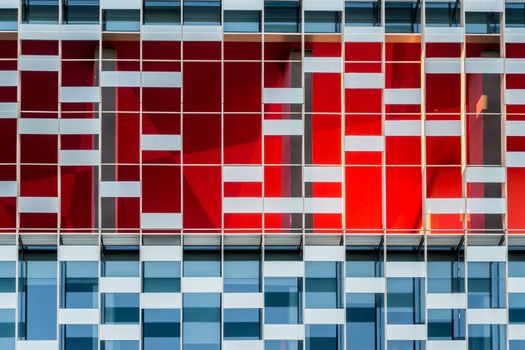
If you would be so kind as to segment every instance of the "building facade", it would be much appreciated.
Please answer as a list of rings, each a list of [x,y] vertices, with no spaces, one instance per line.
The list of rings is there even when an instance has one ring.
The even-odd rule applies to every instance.
[[[465,350],[525,350],[525,82],[525,2],[512,0],[378,0],[0,0],[0,350]]]

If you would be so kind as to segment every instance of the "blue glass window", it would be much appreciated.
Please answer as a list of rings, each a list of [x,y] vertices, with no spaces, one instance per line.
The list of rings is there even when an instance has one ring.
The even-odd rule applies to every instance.
[[[364,26],[381,26],[381,2],[377,1],[350,1],[345,3],[345,25],[350,27],[355,26],[359,27]]]
[[[261,32],[261,11],[237,10],[224,10],[224,32]]]
[[[16,284],[15,286],[16,280],[15,276],[16,274],[16,262],[12,261],[2,261],[0,264],[0,293],[14,293],[16,290]]]
[[[267,32],[289,32],[296,33],[301,31],[301,9],[299,1],[274,1],[266,0],[265,3],[264,15],[265,20],[264,29]]]
[[[428,309],[428,340],[465,340],[465,310],[461,309]]]
[[[220,350],[221,346],[221,297],[220,293],[185,293],[183,297],[183,318],[184,322],[183,333],[183,350],[199,350],[203,349],[210,350]]]
[[[387,278],[387,298],[388,312],[387,316],[388,324],[423,324],[425,321],[425,305],[424,301],[425,293],[424,278]]]
[[[427,253],[427,263],[428,293],[465,293],[465,277],[464,250],[460,249],[444,247],[429,247]]]
[[[302,261],[302,251],[300,246],[265,246],[265,261]]]
[[[505,299],[505,262],[470,262],[468,265],[468,308],[503,308],[506,306]]]
[[[58,0],[22,0],[22,19],[23,23],[48,24],[54,24],[58,23],[59,4]]]
[[[63,19],[65,24],[99,24],[99,0],[63,0],[63,5],[62,9],[63,13]]]
[[[260,274],[260,263],[261,255],[258,247],[226,247],[224,253],[224,292],[240,293],[251,292],[259,292],[261,279]]]
[[[105,247],[102,252],[101,271],[101,277],[138,277],[140,268],[139,259],[139,252],[137,247]]]
[[[221,252],[219,246],[187,246],[184,248],[183,271],[183,275],[186,277],[221,277]]]
[[[343,350],[343,325],[326,325],[306,325],[306,350]]]
[[[305,265],[306,279],[305,283],[306,295],[306,308],[341,308],[343,301],[342,265],[341,263],[335,262],[306,262]]]
[[[468,325],[468,349],[493,350],[506,350],[506,325]]]
[[[509,299],[509,322],[515,324],[525,324],[525,293],[509,293],[508,297]]]
[[[456,27],[460,26],[461,22],[461,1],[431,2],[427,1],[425,4],[425,25],[428,27]]]
[[[102,324],[133,324],[139,322],[139,293],[106,293],[102,295]]]
[[[465,22],[466,33],[471,34],[498,34],[500,31],[500,13],[494,12],[465,12]]]
[[[144,24],[180,25],[181,21],[181,1],[177,0],[144,0],[143,17]]]
[[[265,343],[265,350],[302,350],[303,348],[303,341],[295,340],[266,340]]]
[[[524,247],[509,247],[508,254],[508,277],[525,277],[525,251]]]
[[[16,311],[13,309],[0,309],[0,349],[5,350],[15,350],[15,323]]]
[[[260,309],[224,309],[224,340],[259,340],[261,337],[260,322],[261,324],[261,313]]]
[[[214,25],[218,26],[221,25],[221,4],[220,0],[186,0],[183,2],[184,6],[183,12],[184,16],[184,25]]]
[[[346,342],[346,350],[384,350],[384,295],[377,293],[348,293],[346,299],[346,329],[347,339],[353,339]]]
[[[16,31],[18,28],[18,10],[16,9],[5,9],[5,8],[0,11],[0,30],[3,31]]]
[[[421,30],[421,1],[385,1],[385,31],[389,33],[419,33]]]
[[[425,342],[423,341],[409,340],[389,340],[387,343],[387,349],[390,350],[425,350]]]
[[[505,26],[510,28],[512,27],[517,28],[521,28],[525,27],[525,2],[505,2]]]
[[[384,277],[384,250],[379,247],[348,247],[346,251],[346,277]]]
[[[61,289],[60,302],[61,308],[98,308],[98,262],[61,262]]]
[[[525,340],[510,340],[509,343],[509,350],[521,350],[525,349]]]
[[[176,309],[145,309],[143,312],[143,350],[180,350],[180,339],[181,329],[180,310]]]
[[[25,340],[57,340],[57,256],[56,249],[52,249],[39,247],[27,247],[20,251],[19,266],[19,338]]]
[[[139,350],[139,341],[127,340],[113,340],[111,341],[101,341],[101,343],[100,350]]]
[[[98,330],[98,326],[94,325],[60,325],[60,350],[98,350],[98,338],[97,334]]]
[[[148,293],[175,293],[180,292],[180,286],[181,264],[180,262],[143,262],[143,292]]]
[[[102,14],[103,18],[103,31],[123,32],[127,32],[131,31],[134,32],[140,30],[140,10],[130,9],[105,9]]]
[[[341,33],[341,11],[305,11],[304,15],[305,27],[305,33]]]
[[[296,277],[269,277],[265,279],[265,324],[298,324],[302,323],[302,278]]]

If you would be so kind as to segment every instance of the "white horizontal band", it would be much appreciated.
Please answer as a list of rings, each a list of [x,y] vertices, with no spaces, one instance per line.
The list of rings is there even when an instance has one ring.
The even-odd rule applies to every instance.
[[[506,89],[505,92],[505,103],[508,105],[525,105],[525,89]]]
[[[222,41],[223,37],[223,26],[184,26],[184,29],[182,33],[183,41]]]
[[[507,284],[508,293],[525,293],[525,278],[521,277],[509,277],[508,280],[508,286]]]
[[[467,212],[471,214],[505,214],[507,210],[506,209],[506,199],[502,198],[467,198]]]
[[[0,72],[0,87],[14,87],[18,86],[18,71],[14,70],[3,70],[1,71]]]
[[[384,88],[384,73],[344,73],[344,87],[348,89],[379,89]]]
[[[465,36],[464,27],[425,27],[425,42],[448,43],[460,43],[464,41]]]
[[[223,166],[223,182],[262,182],[264,174],[263,173],[263,167],[259,166]]]
[[[65,135],[75,135],[100,134],[100,119],[89,119],[83,118],[67,119],[63,118],[59,120],[60,134]]]
[[[100,293],[141,293],[141,279],[138,277],[101,277],[99,284]]]
[[[385,136],[421,136],[422,128],[421,121],[417,120],[386,120],[385,123]]]
[[[504,28],[505,42],[508,43],[525,43],[525,28]]]
[[[180,72],[142,72],[142,86],[145,87],[173,88],[178,88],[182,87],[182,76]]]
[[[304,263],[300,261],[265,261],[264,264],[263,269],[265,277],[297,277],[304,276]]]
[[[385,278],[375,277],[345,277],[345,291],[348,293],[384,293],[386,289],[385,286]]]
[[[480,324],[507,324],[507,309],[467,309],[467,317],[469,325]]]
[[[2,298],[0,298],[0,309],[16,309],[17,307],[17,302],[18,298],[17,293],[2,293]]]
[[[342,246],[304,246],[304,261],[345,261],[345,248]]]
[[[223,300],[224,308],[232,309],[247,308],[264,308],[264,293],[223,293]]]
[[[386,326],[386,336],[387,340],[426,340],[427,331],[426,330],[426,325],[421,324],[392,325],[390,324]]]
[[[247,349],[254,350],[263,350],[264,348],[264,342],[261,340],[224,340],[222,343],[222,349],[225,350],[243,350]]]
[[[314,182],[333,183],[337,183],[342,181],[343,176],[341,167],[309,167],[304,167],[304,182]]]
[[[303,198],[289,197],[265,197],[264,200],[264,207],[265,213],[303,213]]]
[[[264,88],[263,93],[263,103],[270,104],[298,104],[303,103],[303,88]]]
[[[345,318],[344,309],[309,309],[307,307],[304,311],[304,324],[345,324]]]
[[[182,40],[182,26],[178,25],[151,25],[143,24],[141,28],[141,35],[143,41],[178,41]]]
[[[60,40],[81,41],[93,41],[100,40],[102,33],[100,29],[100,25],[88,24],[62,24],[60,30]],[[99,58],[95,56],[91,59],[96,59]]]
[[[304,211],[306,214],[321,213],[326,213],[330,214],[335,213],[343,213],[343,202],[341,198],[326,198],[316,197],[314,198],[304,198]]]
[[[425,277],[426,273],[426,266],[424,262],[418,262],[410,261],[412,262],[396,261],[388,261],[386,265],[385,271],[386,277]]]
[[[467,304],[466,301],[466,297],[465,293],[442,293],[438,294],[428,293],[427,296],[427,309],[465,309]]]
[[[525,324],[509,324],[508,327],[508,334],[509,340],[525,340]]]
[[[264,0],[223,0],[222,5],[225,11],[226,10],[263,10],[264,8]]]
[[[142,293],[140,302],[143,309],[180,309],[182,305],[182,293]]]
[[[97,150],[59,150],[59,164],[69,166],[95,166],[100,164],[100,152]]]
[[[182,261],[182,250],[181,246],[147,246],[143,245],[140,249],[140,257],[142,261]]]
[[[506,163],[507,167],[525,167],[525,152],[506,152]]]
[[[506,261],[506,248],[502,246],[471,246],[467,248],[466,256],[467,258],[466,260],[470,262],[484,262],[499,261],[503,262]]]
[[[263,213],[263,198],[259,197],[224,197],[223,200],[223,213]]]
[[[339,57],[304,57],[304,73],[342,73],[342,59]]]
[[[505,168],[501,167],[466,167],[466,183],[504,183],[506,174]]]
[[[384,89],[384,103],[392,105],[411,104],[421,104],[421,89],[413,88],[415,89],[411,89],[405,88],[407,89]]]
[[[138,181],[100,181],[100,196],[103,197],[113,198],[136,197],[140,197],[141,193],[141,183]]]
[[[18,340],[17,343],[17,350],[57,350],[58,348],[58,341],[56,340]]]
[[[464,7],[466,12],[501,12],[505,10],[504,5],[504,0],[464,0]]]
[[[18,130],[20,134],[50,135],[58,135],[58,127],[59,123],[58,119],[38,118],[20,118],[18,122]]]
[[[303,3],[302,7],[303,7],[305,11],[343,11],[343,0],[325,0],[321,1],[317,0],[303,0],[302,3]]]
[[[370,151],[380,152],[384,151],[384,136],[364,136],[358,135],[360,136],[345,136],[344,139],[345,146],[344,144],[345,151],[354,151],[358,152],[363,151],[372,152]]]
[[[299,119],[264,119],[263,122],[263,133],[265,136],[298,135],[303,135],[303,120]]]
[[[425,130],[426,136],[462,136],[462,125],[460,120],[427,120],[425,123]]]
[[[137,71],[102,71],[100,75],[100,85],[103,87],[139,87],[141,80],[141,73]]]
[[[20,213],[58,213],[59,205],[59,198],[55,197],[18,197],[18,209]]]
[[[32,55],[19,55],[19,71],[54,71],[58,72],[60,67],[60,61],[58,56]]]
[[[432,74],[457,74],[461,73],[461,58],[425,58],[425,72]]]
[[[141,213],[141,227],[144,229],[180,229],[182,226],[182,215],[179,213]]]
[[[264,335],[265,340],[304,340],[304,325],[298,324],[265,324],[263,329]]]
[[[141,149],[144,151],[180,151],[182,147],[181,146],[182,141],[180,135],[141,135]]]
[[[99,87],[61,87],[59,95],[59,102],[66,103],[96,103],[100,102],[100,91]]]
[[[17,118],[18,114],[18,103],[16,102],[4,102],[0,103],[0,119],[11,118]]]
[[[18,193],[18,182],[16,181],[0,181],[0,198],[3,197],[16,197]]]
[[[98,309],[58,309],[58,324],[78,324],[76,325],[85,324],[89,324],[98,325],[100,318]]]
[[[25,24],[21,23],[19,26],[19,38],[25,40],[59,40],[59,26],[56,24]]]
[[[384,42],[385,39],[384,28],[383,26],[371,27],[359,27],[345,26],[344,37],[344,42]]]
[[[103,9],[140,9],[141,7],[141,1],[139,0],[100,0],[100,8]]]
[[[0,261],[16,261],[18,257],[18,250],[16,246],[12,245],[13,246],[9,246],[5,245],[7,246],[0,246]]]
[[[223,289],[223,283],[222,278],[218,277],[183,277],[181,283],[182,293],[222,293]]]
[[[98,246],[78,246],[60,245],[58,251],[58,261],[99,261],[100,257],[100,250]]]
[[[17,0],[0,0],[0,8],[9,9],[7,8],[18,9],[19,3],[19,1]]]
[[[525,121],[515,121],[509,120],[505,122],[506,136],[525,136]],[[525,105],[525,100],[523,102]]]
[[[525,72],[525,59],[523,58],[515,59],[517,58],[509,58],[505,59],[505,73],[510,74],[524,74]]]
[[[466,350],[467,348],[467,344],[465,340],[427,340],[426,345],[426,350],[440,350],[444,349],[451,350]]]
[[[466,73],[483,74],[500,74],[504,72],[503,58],[465,58],[465,67]]]
[[[141,326],[137,324],[138,325],[116,324],[103,324],[99,326],[99,333],[100,340],[134,340],[139,341],[141,338]]]
[[[461,214],[465,213],[466,207],[465,198],[426,198],[425,203],[427,212],[433,214]]]

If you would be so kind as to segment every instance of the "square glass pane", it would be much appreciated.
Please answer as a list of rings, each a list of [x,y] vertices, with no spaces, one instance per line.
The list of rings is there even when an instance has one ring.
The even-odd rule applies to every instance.
[[[135,324],[139,322],[139,311],[140,301],[139,303],[140,295],[137,293],[106,293],[102,295],[102,324]]]
[[[97,308],[98,304],[98,263],[94,261],[92,262],[82,262],[70,261],[61,263],[61,301],[60,303],[62,308]]]
[[[143,312],[143,350],[179,350],[180,348],[181,322],[180,317],[180,310],[176,309],[145,309]]]
[[[183,277],[221,277],[221,252],[219,246],[190,246],[184,248],[183,271]]]
[[[224,252],[224,292],[239,293],[254,292],[259,292],[260,290],[261,279],[260,275],[261,263],[261,254],[258,247],[227,247]]]
[[[381,26],[381,2],[377,1],[350,1],[345,3],[345,26],[352,27]]]
[[[261,313],[260,309],[224,309],[224,340],[259,340],[261,337],[261,331],[260,327],[261,321]]]
[[[302,278],[298,277],[269,277],[265,279],[265,324],[298,324],[302,323],[302,296],[303,286]]]
[[[173,261],[165,261],[161,262],[143,262],[143,292],[148,293],[175,293],[180,292],[181,263]]]

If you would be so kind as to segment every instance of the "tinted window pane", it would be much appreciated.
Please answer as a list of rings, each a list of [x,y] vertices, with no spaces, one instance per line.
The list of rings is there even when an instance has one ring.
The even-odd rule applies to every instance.
[[[139,341],[128,341],[118,340],[116,341],[101,341],[101,343],[100,350],[139,350]]]
[[[108,247],[103,250],[102,259],[102,268],[101,277],[139,277],[139,250],[135,247]]]
[[[381,350],[385,347],[383,346],[384,332],[384,295],[377,293],[349,293],[346,297],[346,333],[347,339],[353,339],[346,342],[346,350]]]
[[[519,3],[514,3],[506,2],[505,7],[505,27],[514,27],[521,28],[525,27],[525,2]]]
[[[428,309],[428,336],[429,340],[465,340],[465,310],[453,309]]]
[[[387,286],[388,324],[422,324],[425,320],[425,309],[424,300],[425,294],[424,278],[387,278]]]
[[[509,277],[525,277],[525,249],[522,247],[509,247],[508,256],[508,273]]]
[[[265,246],[265,261],[302,261],[302,252],[300,246]]]
[[[297,324],[302,322],[302,278],[272,277],[274,278],[265,278],[265,324]]]
[[[103,10],[103,31],[114,31],[118,32],[120,31],[124,32],[129,31],[139,31],[140,27],[140,11],[131,9],[132,10],[122,10],[120,9],[116,10],[110,9],[112,10]]]
[[[58,21],[58,17],[59,5],[58,0],[22,0],[22,15],[24,23],[48,24],[57,23]]]
[[[423,341],[398,340],[395,341],[391,340],[387,342],[387,349],[390,350],[425,350],[425,342]]]
[[[305,32],[310,33],[337,33],[341,32],[341,12],[337,11],[305,11]]]
[[[464,293],[464,276],[465,272],[464,259],[464,251],[453,248],[429,248],[427,253],[428,285],[428,293]]]
[[[225,340],[256,340],[260,339],[260,321],[261,313],[259,309],[224,309],[224,336]]]
[[[98,305],[98,262],[61,262],[61,308],[96,308]]]
[[[340,325],[306,325],[306,350],[342,350],[343,346],[343,327]]]
[[[360,248],[348,247],[346,253],[346,277],[383,277],[384,255],[382,249],[377,247],[358,247]]]
[[[131,324],[139,322],[139,293],[107,293],[102,296],[103,307],[102,320],[102,324]]]
[[[502,350],[506,349],[506,325],[469,325],[468,328],[469,337],[468,342],[468,349],[479,349]]]
[[[183,299],[183,318],[184,322],[183,333],[183,350],[199,350],[203,349],[210,350],[219,350],[221,341],[221,295],[218,293],[185,293]]]
[[[0,11],[0,30],[7,31],[13,31],[17,30],[18,26],[18,13],[17,9],[2,9],[2,11]]]
[[[97,350],[98,348],[97,329],[99,328],[95,325],[60,325],[60,350]]]
[[[144,22],[146,24],[180,24],[181,14],[181,1],[173,0],[144,0],[144,6],[143,10]]]
[[[525,293],[509,293],[509,319],[510,323],[525,324]]]
[[[499,28],[500,26],[500,14],[492,12],[465,12],[465,22],[466,32],[470,34],[498,34],[500,30]]]
[[[302,341],[294,340],[266,340],[265,343],[265,350],[302,350],[303,348],[303,343]]]
[[[261,22],[261,11],[257,11],[226,10],[224,13],[224,32],[260,32],[261,30],[260,22]]]
[[[380,2],[376,1],[362,1],[356,2],[353,1],[349,2],[345,2],[345,26],[381,26],[381,11]]]
[[[473,262],[468,264],[468,308],[501,308],[505,307],[505,263],[501,262]]]
[[[341,264],[336,262],[305,262],[306,278],[306,308],[337,308],[342,307],[342,273]]]
[[[183,2],[184,6],[183,14],[184,12],[184,25],[221,25],[221,5],[220,1],[216,0],[186,0]]]
[[[300,16],[301,10],[299,1],[267,1],[265,3],[265,23],[264,30],[268,32],[300,32],[301,14]]]
[[[99,0],[65,0],[63,3],[63,13],[64,23],[83,24],[99,24]]]
[[[15,319],[16,315],[14,309],[0,309],[0,349],[5,350],[15,350]]]
[[[386,32],[395,33],[419,33],[421,21],[420,15],[421,9],[421,2],[419,1],[398,2],[392,1],[387,1],[385,4],[385,12]]]
[[[15,277],[16,271],[16,262],[12,261],[2,261],[0,264],[0,293],[12,293],[16,291],[16,287],[15,283],[16,283]]]
[[[449,2],[426,2],[425,6],[426,16],[425,20],[427,27],[456,27],[460,25],[461,11],[461,2],[457,1],[451,1]]]
[[[172,309],[167,310],[161,309],[145,309],[143,312],[143,350],[176,350],[180,349],[180,332],[181,328],[180,319],[180,310]]]
[[[259,249],[255,248],[250,250],[246,249],[240,249],[226,248],[224,254],[224,292],[260,292],[260,261],[261,255]]]
[[[143,292],[149,293],[153,292],[162,293],[173,292],[171,293],[180,292],[180,286],[181,262],[144,262],[143,267]]]
[[[201,246],[197,247],[185,247],[184,250],[183,273],[185,277],[221,277],[221,252],[219,246],[211,246],[207,247]]]

